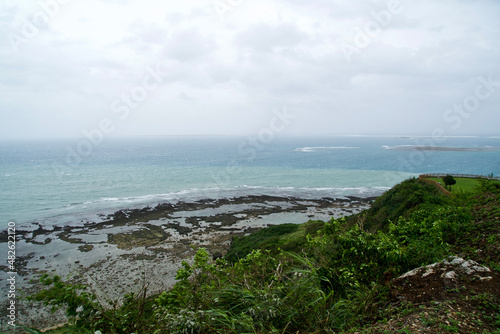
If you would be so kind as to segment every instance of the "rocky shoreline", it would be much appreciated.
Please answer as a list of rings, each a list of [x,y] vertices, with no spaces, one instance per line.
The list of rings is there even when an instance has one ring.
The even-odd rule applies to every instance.
[[[35,222],[30,228],[20,228],[16,231],[17,239],[16,245],[17,255],[16,262],[19,296],[32,294],[39,287],[30,281],[45,273],[55,274],[90,285],[93,291],[104,300],[117,300],[126,293],[138,291],[147,284],[149,293],[155,293],[171,287],[175,282],[175,275],[183,260],[189,260],[194,254],[196,248],[204,247],[214,256],[224,255],[229,248],[233,237],[250,233],[264,227],[285,223],[303,223],[309,220],[327,220],[357,213],[369,207],[373,198],[354,197],[306,199],[262,195],[220,199],[207,199],[190,202],[164,203],[154,207],[120,210],[108,216],[102,216],[102,221],[78,223],[73,226],[44,226]],[[39,307],[20,300],[18,323],[40,328],[63,322],[63,314],[50,315]],[[7,235],[4,231],[0,235],[0,243],[7,243]],[[6,266],[0,266],[0,275],[5,276],[9,270]],[[0,316],[6,308],[2,306]]]

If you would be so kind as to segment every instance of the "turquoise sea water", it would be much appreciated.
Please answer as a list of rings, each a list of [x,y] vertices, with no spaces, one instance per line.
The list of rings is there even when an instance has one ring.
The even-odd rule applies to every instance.
[[[161,202],[267,194],[272,195],[304,197],[336,197],[345,195],[368,196],[378,195],[406,178],[429,172],[488,174],[500,175],[500,138],[448,138],[438,141],[428,138],[398,137],[279,137],[275,138],[255,137],[149,137],[129,139],[108,139],[97,142],[86,140],[22,142],[0,142],[0,228],[4,229],[10,220],[22,225],[37,222],[44,225],[63,224],[75,224],[87,220],[98,220],[100,215],[112,213],[118,209],[156,205]],[[439,150],[416,149],[422,146],[440,146]]]

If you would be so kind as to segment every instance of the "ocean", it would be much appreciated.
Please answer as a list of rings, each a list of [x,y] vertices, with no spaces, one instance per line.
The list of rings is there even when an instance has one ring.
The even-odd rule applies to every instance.
[[[500,176],[500,137],[451,137],[440,139],[421,137],[377,137],[357,136],[343,137],[261,136],[239,137],[208,136],[174,137],[142,137],[122,139],[84,138],[78,140],[12,141],[0,142],[0,229],[6,229],[8,222],[14,222],[19,226],[27,226],[33,223],[45,225],[68,225],[97,220],[119,209],[153,206],[163,202],[191,201],[208,198],[225,198],[249,195],[273,195],[303,198],[338,197],[350,195],[359,196],[377,196],[401,181],[425,173],[462,173]]]

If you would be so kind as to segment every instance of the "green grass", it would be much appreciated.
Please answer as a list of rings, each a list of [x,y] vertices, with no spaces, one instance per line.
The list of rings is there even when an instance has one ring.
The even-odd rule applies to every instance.
[[[472,193],[478,190],[481,185],[481,179],[465,178],[460,178],[456,177],[455,179],[457,182],[455,185],[451,186],[452,192],[457,193],[463,192],[464,193]],[[430,180],[435,181],[439,183],[444,187],[444,183],[442,178],[427,178]],[[499,184],[500,186],[500,181],[496,180],[487,180],[492,184]]]
[[[431,203],[437,205],[444,205],[448,200],[435,185],[413,178],[405,181],[395,186],[377,198],[372,204],[370,209],[358,215],[353,215],[348,219],[351,224],[355,223],[360,219],[364,220],[364,228],[374,232],[387,226],[391,221],[395,222],[402,216],[408,216],[411,211],[423,203]]]
[[[267,227],[248,236],[238,237],[233,240],[230,251],[226,254],[225,258],[231,262],[235,262],[251,253],[251,251],[257,249],[268,250],[272,255],[276,255],[282,250],[287,251],[298,250],[307,243],[307,234],[313,235],[324,226],[324,222],[320,221],[311,221],[301,224],[285,224]]]

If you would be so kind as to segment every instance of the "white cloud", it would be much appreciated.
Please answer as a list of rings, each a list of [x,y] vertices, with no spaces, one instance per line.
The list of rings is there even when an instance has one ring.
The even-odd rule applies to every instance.
[[[269,24],[261,23],[254,26],[249,27],[249,29],[240,33],[235,36],[235,41],[241,48],[250,48],[258,52],[272,52],[282,48],[292,48],[297,46],[307,38],[306,34],[300,31],[296,25],[287,23],[278,25],[271,25]]]
[[[165,41],[164,51],[163,53],[168,57],[181,62],[203,61],[209,57],[216,47],[216,42],[210,37],[203,36],[197,29],[188,29],[190,30],[175,31],[170,38]]]
[[[102,0],[75,1],[43,0],[39,2],[21,0],[0,4],[0,28],[4,37],[0,42],[0,138],[15,137],[80,136],[83,129],[109,117],[116,122],[116,134],[255,133],[275,108],[287,107],[296,113],[298,121],[288,131],[299,133],[381,133],[412,132],[429,135],[436,126],[447,126],[441,118],[446,109],[471,94],[478,77],[493,75],[500,81],[498,62],[500,55],[499,17],[500,5],[497,1],[400,1],[400,10],[387,17],[391,1],[355,2],[314,0],[310,1],[242,1],[226,10],[221,20],[211,0],[194,0],[174,3],[155,0],[106,1]],[[139,104],[130,118],[121,121],[111,110],[112,103],[142,83],[148,69],[159,65],[165,73],[160,86],[147,94],[147,99]],[[464,121],[457,133],[495,133],[500,119],[495,107],[500,100],[499,88],[487,101],[482,102],[476,113]],[[347,43],[357,48],[348,61],[341,47]],[[369,27],[370,35],[363,45],[356,44]]]

